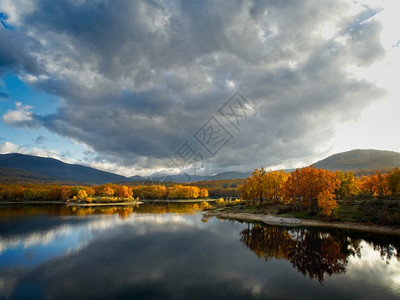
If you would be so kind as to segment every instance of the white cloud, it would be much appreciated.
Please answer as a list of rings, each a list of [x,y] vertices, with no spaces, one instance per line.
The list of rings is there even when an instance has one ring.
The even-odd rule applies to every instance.
[[[19,153],[23,154],[39,156],[44,157],[48,157],[58,159],[63,161],[65,162],[72,163],[75,161],[69,160],[63,155],[63,154],[56,150],[52,149],[47,149],[34,147],[30,149],[29,148],[20,146],[15,144],[11,142],[6,141],[6,142],[0,144],[0,154],[15,153]]]
[[[33,113],[31,112],[32,106],[26,105],[22,105],[22,103],[20,102],[16,102],[15,105],[15,109],[13,110],[8,110],[2,117],[3,122],[8,125],[26,128],[33,128],[38,127],[38,124],[34,117]]]
[[[14,153],[18,153],[27,154],[27,149],[17,145],[10,142],[5,142],[0,144],[0,152],[1,154]]]
[[[7,22],[8,23],[15,26],[16,25],[21,25],[22,20],[21,20],[25,15],[33,12],[35,8],[36,2],[35,0],[0,0],[0,11],[7,14],[8,17]]]

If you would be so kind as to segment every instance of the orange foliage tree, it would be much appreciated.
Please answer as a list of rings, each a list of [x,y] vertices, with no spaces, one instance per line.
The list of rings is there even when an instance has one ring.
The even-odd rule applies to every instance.
[[[334,193],[338,188],[340,184],[340,180],[337,178],[335,173],[310,166],[301,169],[297,169],[291,173],[291,175],[283,185],[283,193],[286,200],[294,205],[297,210],[308,210],[308,212],[319,210],[321,208],[326,215],[330,215],[333,209],[337,207]]]
[[[85,187],[84,188],[85,191],[89,197],[93,197],[95,194],[95,189],[91,187],[87,187],[89,186]]]
[[[381,172],[377,170],[374,175],[371,176],[371,178],[375,195],[382,197],[384,196],[388,196],[390,190],[387,178],[388,176],[388,174],[381,174]]]
[[[61,199],[64,201],[66,201],[70,199],[71,197],[71,188],[69,187],[63,187],[61,191]]]
[[[115,191],[114,190],[114,189],[108,186],[104,187],[104,188],[102,192],[107,196],[113,196]]]
[[[356,184],[361,194],[372,196],[379,196],[381,197],[390,195],[391,191],[390,180],[392,174],[383,174],[377,170],[374,175],[368,176],[362,176],[356,180]]]
[[[357,179],[355,183],[360,193],[360,194],[372,196],[374,195],[374,183],[371,176],[362,176],[358,178]]]
[[[125,186],[119,186],[117,192],[118,192],[118,196],[122,198],[127,198],[132,197],[133,193],[132,188]]]

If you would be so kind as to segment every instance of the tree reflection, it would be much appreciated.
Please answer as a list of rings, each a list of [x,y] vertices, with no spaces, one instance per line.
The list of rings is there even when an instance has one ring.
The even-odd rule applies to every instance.
[[[124,220],[134,213],[139,214],[161,214],[172,213],[180,214],[197,213],[197,211],[201,209],[201,203],[155,203],[153,204],[146,204],[123,206],[108,205],[106,206],[76,206],[54,205],[17,205],[0,207],[0,219],[42,215],[61,216],[76,216],[99,215],[112,215],[117,214]]]
[[[360,255],[359,240],[353,240],[345,236],[335,235],[299,228],[288,230],[281,227],[275,227],[258,224],[249,224],[247,229],[243,230],[240,234],[240,240],[252,251],[260,258],[264,258],[266,261],[272,258],[288,260],[299,272],[308,277],[322,282],[326,275],[338,274],[345,273],[349,255]]]
[[[364,233],[359,232],[355,233],[351,233],[353,238],[362,239],[366,241],[374,250],[379,252],[382,259],[388,263],[392,258],[396,258],[400,263],[400,236],[394,236],[382,234]]]

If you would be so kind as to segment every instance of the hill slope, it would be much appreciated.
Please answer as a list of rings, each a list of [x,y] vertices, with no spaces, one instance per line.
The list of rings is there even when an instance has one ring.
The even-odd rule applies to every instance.
[[[4,171],[0,173],[0,181],[5,182],[7,177],[11,173],[18,177],[23,176],[27,181],[31,174],[34,179],[42,179],[46,181],[65,181],[101,184],[109,182],[128,181],[126,177],[111,173],[80,165],[68,164],[55,159],[35,156],[13,153],[11,154],[0,154],[0,168]]]
[[[315,163],[314,166],[318,168],[330,170],[358,170],[369,169],[373,170],[384,169],[388,169],[396,167],[400,167],[400,153],[391,151],[373,150],[363,150],[357,149],[341,153],[335,154],[329,157]]]

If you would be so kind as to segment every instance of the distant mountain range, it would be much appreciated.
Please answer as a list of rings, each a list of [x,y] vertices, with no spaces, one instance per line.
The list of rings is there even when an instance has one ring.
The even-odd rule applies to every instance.
[[[215,175],[204,176],[198,175],[188,175],[178,174],[174,175],[156,176],[151,176],[145,177],[135,176],[129,178],[135,180],[145,180],[157,182],[188,182],[188,181],[192,182],[210,180],[233,179],[247,178],[251,175],[252,171],[248,172],[229,171],[225,172],[219,173]]]
[[[0,154],[0,182],[5,183],[24,182],[22,183],[35,182],[39,183],[48,182],[60,182],[101,184],[115,182],[147,181],[160,182],[189,182],[209,180],[232,179],[246,178],[250,176],[252,172],[244,172],[230,171],[208,176],[191,175],[189,176],[180,174],[163,176],[159,175],[143,177],[137,175],[130,178],[108,172],[98,170],[93,168],[75,164],[68,164],[55,159],[21,154],[14,153],[10,154]],[[335,154],[318,162],[314,163],[314,167],[330,170],[366,170],[389,169],[395,167],[400,167],[400,153],[391,151],[371,150],[351,150],[351,151]]]
[[[0,182],[27,182],[31,181],[52,182],[57,181],[101,184],[109,182],[128,181],[130,180],[126,177],[115,174],[76,164],[68,164],[55,159],[15,153],[10,154],[0,154]]]

